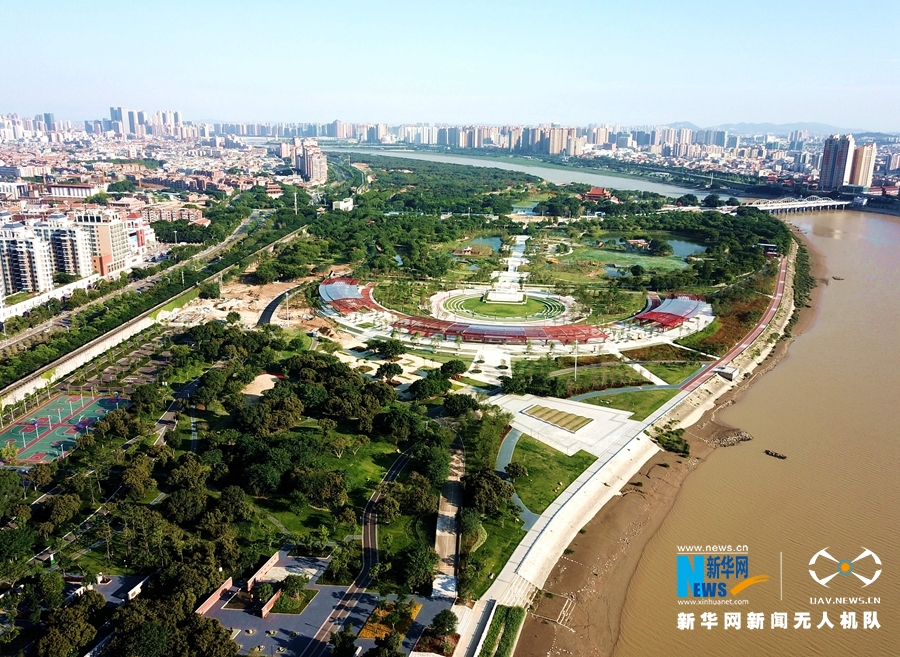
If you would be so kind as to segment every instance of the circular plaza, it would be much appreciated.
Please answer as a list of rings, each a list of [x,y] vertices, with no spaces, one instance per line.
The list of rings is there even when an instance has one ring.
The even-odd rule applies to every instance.
[[[452,321],[485,323],[552,324],[575,321],[575,304],[574,299],[537,291],[530,291],[514,301],[495,301],[488,291],[470,290],[452,290],[434,295],[431,299],[432,315],[440,319]]]

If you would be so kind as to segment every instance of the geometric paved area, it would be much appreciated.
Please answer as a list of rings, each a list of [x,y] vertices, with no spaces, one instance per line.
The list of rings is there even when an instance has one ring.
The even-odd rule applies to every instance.
[[[539,419],[570,432],[574,433],[594,420],[587,418],[570,413],[562,410],[550,408],[540,405],[536,405],[523,411],[526,415]]]
[[[631,412],[601,407],[579,402],[549,397],[538,397],[531,395],[510,395],[491,398],[491,403],[512,414],[511,426],[569,456],[583,450],[599,458],[626,436],[630,438],[642,423],[630,420]]]
[[[0,431],[0,445],[15,444],[19,449],[17,460],[34,463],[48,462],[64,456],[74,448],[76,437],[80,434],[86,432],[91,425],[110,411],[127,405],[129,400],[119,397],[99,397],[72,395],[59,395],[43,405],[35,409]]]

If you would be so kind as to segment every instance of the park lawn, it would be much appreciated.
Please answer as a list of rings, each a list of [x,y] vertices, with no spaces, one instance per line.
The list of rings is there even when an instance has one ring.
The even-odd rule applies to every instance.
[[[559,375],[565,380],[569,390],[569,394],[573,395],[595,390],[601,390],[611,388],[646,385],[648,381],[636,371],[626,365],[613,364],[591,367],[579,368],[576,380],[574,371]]]
[[[283,614],[298,614],[302,613],[312,599],[319,593],[319,589],[304,589],[298,600],[285,595],[282,595],[276,602],[270,613]]]
[[[590,398],[583,401],[594,405],[632,412],[631,420],[639,421],[645,419],[680,392],[676,389],[645,390],[619,393]]]
[[[670,384],[679,384],[699,369],[698,363],[676,363],[666,362],[664,363],[642,363],[643,367]]]
[[[432,361],[437,364],[442,364],[451,360],[460,360],[470,367],[474,359],[471,355],[429,351],[418,349],[411,349],[406,352],[406,354],[417,356],[425,360],[427,365],[427,361]],[[401,356],[401,365],[404,356]]]
[[[526,533],[518,519],[514,519],[509,513],[504,512],[500,518],[488,517],[483,519],[482,524],[487,534],[487,538],[474,554],[484,565],[472,580],[472,599],[479,599],[487,590],[493,581],[491,574],[496,578]]]
[[[646,271],[673,271],[685,268],[687,264],[683,258],[676,256],[651,256],[638,253],[607,249],[601,249],[589,247],[576,247],[572,254],[560,257],[560,261],[567,264],[572,264],[586,262],[596,262],[601,266],[608,263],[613,263],[621,267],[629,267],[640,264]]]
[[[116,564],[115,556],[111,562],[107,560],[105,552],[105,545],[100,545],[95,550],[91,550],[80,556],[74,561],[78,566],[72,570],[77,570],[78,567],[85,567],[96,573],[102,573],[106,575],[120,576],[136,574],[137,571],[131,569],[121,564]]]
[[[505,318],[522,318],[539,313],[545,310],[546,305],[536,299],[526,297],[525,303],[497,303],[483,302],[477,297],[473,297],[462,301],[461,306],[463,309],[474,313],[478,315]]]
[[[479,388],[483,388],[490,389],[496,386],[486,382],[473,379],[465,376],[462,376],[457,379],[453,379],[452,382],[457,382],[474,387]]]
[[[529,510],[535,513],[543,513],[558,495],[597,459],[583,450],[569,457],[527,435],[522,435],[519,440],[513,453],[512,460],[522,463],[528,469],[528,476],[516,480],[515,485],[516,491]]]
[[[378,523],[377,529],[379,550],[393,554],[396,554],[416,542],[417,538],[417,517],[408,515],[399,515],[391,524]]]

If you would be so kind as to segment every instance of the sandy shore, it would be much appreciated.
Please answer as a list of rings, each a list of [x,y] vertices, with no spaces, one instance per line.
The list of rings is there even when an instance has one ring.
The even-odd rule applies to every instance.
[[[662,451],[644,466],[634,481],[640,481],[643,486],[628,485],[589,522],[556,565],[543,587],[547,594],[536,600],[535,613],[528,616],[516,651],[516,657],[543,657],[551,655],[612,655],[618,638],[621,617],[629,584],[646,546],[673,505],[687,475],[706,459],[715,448],[715,442],[738,433],[737,429],[716,421],[717,411],[735,402],[761,375],[775,367],[786,354],[791,340],[782,340],[753,375],[720,396],[713,407],[705,412],[684,433],[691,446],[691,456],[685,459]],[[814,325],[819,298],[828,279],[824,257],[803,236],[798,234],[810,252],[811,275],[819,281],[808,307],[803,310],[791,333],[796,337]]]

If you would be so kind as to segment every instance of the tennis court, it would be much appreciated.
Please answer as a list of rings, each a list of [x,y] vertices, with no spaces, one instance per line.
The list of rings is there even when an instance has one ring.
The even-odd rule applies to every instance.
[[[49,462],[65,456],[74,448],[76,437],[88,430],[91,425],[110,411],[125,407],[128,403],[127,399],[119,397],[96,397],[88,395],[71,395],[66,394],[58,396],[4,428],[0,435],[0,445],[15,444],[19,449],[17,460],[30,463]]]

